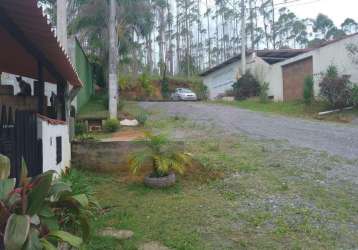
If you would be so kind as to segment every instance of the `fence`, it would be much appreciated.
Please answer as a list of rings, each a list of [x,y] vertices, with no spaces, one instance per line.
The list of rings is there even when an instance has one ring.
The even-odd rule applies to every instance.
[[[29,176],[32,177],[42,173],[42,141],[37,136],[37,117],[35,113],[28,111],[15,110],[10,106],[0,105],[1,114],[0,117],[0,153],[9,157],[11,164],[11,177],[19,179],[21,170],[21,164],[23,158],[27,164]]]

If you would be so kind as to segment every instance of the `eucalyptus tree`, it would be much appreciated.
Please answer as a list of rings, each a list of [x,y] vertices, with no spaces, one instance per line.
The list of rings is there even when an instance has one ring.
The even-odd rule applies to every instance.
[[[350,34],[358,32],[358,24],[354,19],[350,18],[346,18],[342,24],[341,23],[341,28],[345,33]]]

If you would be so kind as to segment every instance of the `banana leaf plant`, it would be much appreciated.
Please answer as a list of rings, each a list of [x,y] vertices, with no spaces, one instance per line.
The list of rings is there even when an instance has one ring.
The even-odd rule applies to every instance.
[[[32,250],[41,249],[50,250],[55,249],[62,244],[66,244],[74,248],[79,249],[83,247],[85,241],[89,239],[89,223],[88,219],[91,215],[88,209],[89,203],[86,195],[81,194],[73,195],[70,184],[54,179],[55,172],[50,171],[33,178],[27,177],[27,169],[24,160],[21,169],[21,175],[18,188],[16,185],[16,180],[9,178],[11,168],[9,159],[6,156],[0,155],[0,249],[15,250],[21,249]]]

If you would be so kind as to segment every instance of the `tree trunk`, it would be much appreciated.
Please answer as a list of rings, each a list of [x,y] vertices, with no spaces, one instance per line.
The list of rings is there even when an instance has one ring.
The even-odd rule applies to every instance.
[[[118,55],[116,27],[116,0],[110,0],[109,10],[110,14],[109,21],[109,89],[108,87],[109,95],[109,108],[110,118],[117,119],[117,112],[118,94],[117,71]]]
[[[206,0],[207,16],[207,28],[208,44],[208,56],[209,68],[210,68],[212,64],[211,53],[211,43],[210,26],[210,14],[208,4],[208,0]]]

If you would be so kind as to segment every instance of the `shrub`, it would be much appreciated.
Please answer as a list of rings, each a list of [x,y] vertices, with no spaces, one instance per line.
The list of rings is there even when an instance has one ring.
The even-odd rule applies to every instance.
[[[333,66],[329,66],[322,80],[319,85],[320,87],[320,93],[323,98],[326,99],[333,108],[342,108],[350,104],[352,96],[352,91],[351,84],[349,76],[339,76],[338,73],[337,67]]]
[[[104,124],[104,131],[108,133],[116,132],[119,128],[119,121],[116,119],[107,119]]]
[[[81,122],[77,122],[75,125],[75,135],[77,136],[81,136],[86,133],[87,133],[87,125],[86,127],[85,123]]]
[[[249,98],[249,97],[258,96],[258,95],[260,91],[260,85],[258,81],[250,72],[251,71],[247,71],[235,84],[234,82],[233,88],[236,101],[237,100],[243,100]]]
[[[209,92],[207,86],[202,82],[198,82],[200,83],[195,83],[195,85],[193,87],[193,91],[196,93],[198,100],[208,100],[209,96]]]
[[[352,99],[351,101],[354,106],[358,107],[358,85],[355,85],[352,89],[352,95],[351,99]]]
[[[123,109],[125,105],[123,101],[118,101],[117,105],[118,111],[124,110]]]
[[[6,157],[0,154],[0,182],[1,190],[0,205],[1,203],[0,217],[1,229],[0,244],[2,249],[60,249],[61,244],[65,242],[75,249],[84,249],[83,242],[89,240],[90,230],[89,219],[92,215],[88,207],[88,197],[84,194],[80,193],[74,194],[70,185],[59,180],[54,180],[54,175],[53,171],[46,172],[34,178],[28,178],[26,164],[22,160],[21,175],[16,188],[16,179],[10,179],[10,160]]]
[[[147,114],[143,112],[141,113],[140,114],[136,116],[136,119],[140,125],[144,125],[146,122],[148,118]]]
[[[263,103],[267,102],[269,98],[268,99],[269,83],[267,82],[263,82],[260,86],[260,101]]]
[[[151,163],[152,171],[152,175],[159,177],[167,176],[170,172],[174,171],[183,174],[188,163],[190,159],[189,155],[181,152],[178,148],[173,145],[166,136],[162,135],[154,135],[148,132],[144,141],[145,148],[141,151],[132,154],[129,159],[129,165],[131,170],[135,174],[141,169],[145,167],[147,163]]]
[[[152,85],[150,77],[146,72],[144,72],[139,76],[138,80],[141,86],[144,90],[147,96],[151,96],[152,95],[154,91],[154,87]]]
[[[303,96],[305,104],[310,105],[314,99],[314,83],[313,76],[309,75],[311,76],[306,76],[304,82],[304,89]]]
[[[165,99],[169,99],[170,95],[169,84],[169,80],[166,78],[165,78],[161,80],[161,93],[163,98]]]

